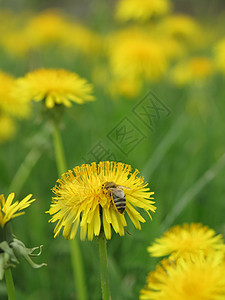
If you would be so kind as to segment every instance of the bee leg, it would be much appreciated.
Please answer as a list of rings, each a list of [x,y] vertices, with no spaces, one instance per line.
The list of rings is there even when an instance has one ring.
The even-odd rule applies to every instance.
[[[132,236],[134,234],[131,234],[125,227],[125,232],[130,235]]]

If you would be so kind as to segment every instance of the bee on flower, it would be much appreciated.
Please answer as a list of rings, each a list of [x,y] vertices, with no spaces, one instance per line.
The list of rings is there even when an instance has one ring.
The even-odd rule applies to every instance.
[[[154,205],[153,196],[154,192],[151,192],[143,178],[137,176],[139,172],[136,170],[132,173],[131,166],[123,163],[106,161],[98,163],[85,164],[80,167],[78,166],[64,174],[57,182],[56,186],[52,189],[55,196],[52,200],[52,203],[48,212],[52,217],[49,222],[57,222],[55,229],[54,228],[55,238],[63,228],[62,234],[67,239],[74,239],[80,225],[80,234],[81,240],[85,239],[87,234],[88,239],[92,240],[94,236],[99,236],[101,231],[103,231],[106,239],[111,239],[112,233],[112,229],[122,237],[125,232],[124,228],[127,226],[126,215],[128,215],[136,228],[141,230],[140,222],[145,222],[145,220],[135,208],[141,208],[145,210],[151,219],[150,212],[155,212],[156,208]]]

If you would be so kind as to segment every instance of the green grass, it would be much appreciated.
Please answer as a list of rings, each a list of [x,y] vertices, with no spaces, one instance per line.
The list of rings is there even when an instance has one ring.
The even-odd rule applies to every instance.
[[[151,222],[145,214],[146,222],[138,232],[129,221],[128,230],[132,235],[126,234],[123,238],[115,234],[108,243],[110,282],[113,300],[137,299],[141,288],[145,286],[145,279],[149,271],[153,269],[157,261],[149,257],[145,248],[169,226],[186,222],[200,222],[213,228],[219,233],[225,234],[224,212],[225,206],[224,198],[225,192],[224,178],[225,174],[225,165],[219,161],[225,151],[225,141],[224,137],[225,127],[224,117],[225,103],[225,92],[222,76],[217,75],[203,88],[201,97],[196,93],[196,102],[194,108],[190,109],[190,87],[177,88],[169,84],[166,80],[156,84],[146,85],[137,99],[130,101],[121,97],[117,101],[113,101],[107,92],[98,87],[95,88],[96,102],[85,104],[81,106],[74,104],[71,109],[65,109],[61,130],[68,168],[68,170],[83,162],[82,158],[101,139],[107,148],[114,152],[119,161],[130,164],[144,175],[155,195],[157,210]],[[53,142],[49,126],[39,115],[40,108],[35,103],[33,116],[28,120],[18,122],[18,131],[16,137],[0,146],[0,191],[6,195],[16,191],[16,198],[20,199],[30,193],[38,200],[28,208],[25,215],[13,220],[14,233],[29,247],[44,245],[42,256],[34,260],[40,263],[45,261],[49,266],[34,270],[23,260],[13,271],[17,300],[56,299],[76,299],[76,292],[73,282],[73,275],[68,241],[61,237],[54,239],[53,234],[54,225],[48,223],[49,217],[45,212],[49,207],[53,195],[51,190],[58,178],[54,154]],[[126,156],[108,140],[107,135],[123,117],[128,117],[146,137],[142,142]],[[154,131],[149,130],[133,113],[132,109],[148,91],[154,92],[160,100],[168,106],[171,111],[169,117],[163,116],[155,122]],[[85,276],[88,289],[89,299],[101,299],[98,246],[96,240],[92,242],[86,241],[80,243],[85,267]],[[85,66],[79,56],[72,65],[70,60],[56,52],[52,54],[46,51],[40,59],[38,67],[57,67],[70,69],[91,80],[89,65],[99,63],[86,61]],[[22,75],[30,69],[25,61],[18,61],[2,53],[0,60],[1,68],[17,76]],[[0,299],[7,299],[5,286],[3,281],[0,285]],[[26,166],[14,182],[15,175],[25,160]],[[180,202],[184,204],[177,214],[173,214]],[[203,177],[208,170],[215,173],[208,173],[210,177]]]

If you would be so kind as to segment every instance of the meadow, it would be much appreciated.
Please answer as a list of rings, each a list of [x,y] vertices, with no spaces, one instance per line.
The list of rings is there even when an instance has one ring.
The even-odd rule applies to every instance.
[[[73,101],[70,107],[58,104],[60,114],[56,116],[64,150],[67,170],[71,170],[76,166],[103,161],[118,161],[132,166],[132,170],[138,169],[153,192],[156,209],[151,221],[147,213],[138,209],[146,221],[138,231],[126,214],[127,228],[124,237],[112,231],[112,238],[107,242],[109,277],[112,299],[139,299],[140,290],[144,288],[148,272],[154,269],[159,259],[150,257],[147,247],[173,225],[194,222],[209,226],[219,234],[225,235],[224,213],[225,209],[225,146],[224,131],[225,91],[224,87],[225,63],[224,9],[222,1],[216,1],[212,11],[200,12],[204,7],[203,1],[188,3],[175,1],[161,11],[144,9],[144,13],[137,16],[119,10],[118,1],[106,3],[99,1],[93,4],[78,2],[74,4],[68,1],[68,6],[37,9],[37,3],[27,9],[25,5],[16,10],[11,7],[0,6],[0,168],[0,193],[6,197],[13,192],[17,201],[32,193],[36,201],[26,209],[26,214],[12,220],[13,233],[28,247],[43,245],[41,256],[32,259],[37,263],[48,263],[40,269],[33,269],[23,259],[12,271],[17,299],[79,299],[74,280],[69,242],[61,234],[54,239],[54,223],[49,223],[50,215],[45,212],[49,210],[53,195],[52,189],[59,177],[55,155],[54,133],[51,121],[53,108],[46,107],[45,97],[40,101],[25,101],[28,108],[24,115],[21,101],[23,94],[13,94],[14,98],[8,98],[9,88],[8,75],[12,86],[30,72],[40,69],[63,69],[77,74],[93,87],[93,98],[80,104]],[[98,240],[95,236],[93,240],[78,241],[83,259],[85,283],[89,300],[101,299]],[[4,279],[0,283],[0,299],[7,299],[7,290]]]

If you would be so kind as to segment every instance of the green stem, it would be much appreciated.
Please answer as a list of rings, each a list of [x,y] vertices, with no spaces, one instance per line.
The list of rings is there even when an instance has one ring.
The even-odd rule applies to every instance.
[[[80,246],[78,241],[76,237],[75,239],[71,240],[70,241],[71,256],[72,261],[73,269],[75,280],[76,282],[75,283],[77,287],[78,295],[78,299],[82,300],[86,300],[87,298],[86,287],[84,283],[84,273],[82,261],[82,257],[80,249]]]
[[[5,278],[8,294],[8,300],[15,300],[15,291],[13,279],[11,271],[11,268],[9,268],[5,270]]]
[[[54,130],[53,134],[55,150],[55,155],[58,172],[59,177],[60,176],[64,173],[66,172],[67,166],[66,168],[66,163],[64,151],[62,142],[58,126],[56,122],[54,122]]]
[[[76,237],[74,240],[70,240],[70,246],[72,263],[73,271],[74,275],[75,285],[77,289],[78,299],[82,300],[86,300],[87,298],[86,285],[85,286],[84,274],[82,258],[79,242]],[[67,169],[66,167],[66,163],[63,146],[59,130],[58,125],[55,121],[54,123],[54,129],[53,136],[54,140],[55,152],[56,162],[58,170],[58,175],[60,176],[64,173],[65,173]]]
[[[105,235],[102,231],[99,237],[99,249],[100,261],[101,279],[102,297],[103,300],[109,300],[111,299],[110,294],[109,282],[108,273],[107,253],[107,248]]]

